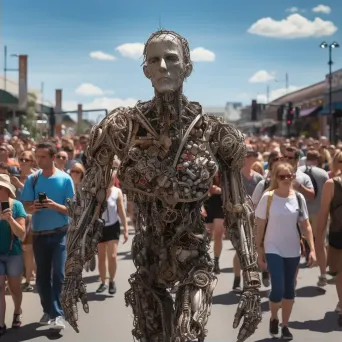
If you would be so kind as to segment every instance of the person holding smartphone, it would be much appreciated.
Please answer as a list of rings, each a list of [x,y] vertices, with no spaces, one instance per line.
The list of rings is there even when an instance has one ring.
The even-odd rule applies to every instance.
[[[44,325],[48,325],[52,324],[52,328],[58,331],[65,328],[64,314],[61,306],[60,299],[61,292],[64,279],[64,271],[66,259],[66,236],[69,223],[69,219],[66,204],[68,200],[74,198],[74,188],[72,179],[68,174],[56,168],[55,163],[57,152],[55,145],[50,143],[39,143],[36,147],[36,151],[35,156],[40,170],[28,177],[24,185],[21,197],[27,212],[32,215],[32,224],[33,248],[36,264],[36,285],[40,297],[43,310],[43,314],[39,324]]]
[[[12,323],[12,328],[19,328],[22,322],[21,317],[22,312],[21,309],[22,298],[21,279],[23,271],[23,263],[21,242],[25,237],[25,222],[26,214],[22,203],[16,200],[15,188],[11,183],[9,175],[4,174],[0,174],[0,336],[6,332],[5,317],[6,302],[5,301],[5,285],[6,277],[11,292],[14,303],[14,311]]]

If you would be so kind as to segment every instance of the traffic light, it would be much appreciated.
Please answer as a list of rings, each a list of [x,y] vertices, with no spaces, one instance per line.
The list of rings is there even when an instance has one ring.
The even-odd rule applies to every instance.
[[[300,115],[300,108],[299,107],[295,107],[295,119],[298,120]]]
[[[252,100],[251,109],[251,121],[257,121],[257,117],[258,105],[256,100]]]
[[[287,114],[287,125],[291,125],[293,123],[294,119],[295,112],[294,111],[292,102],[290,102],[288,103]]]

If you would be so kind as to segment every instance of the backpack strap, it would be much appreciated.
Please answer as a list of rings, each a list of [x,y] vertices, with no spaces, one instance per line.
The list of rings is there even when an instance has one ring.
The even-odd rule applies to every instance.
[[[274,190],[270,190],[268,194],[266,210],[266,221],[264,233],[263,237],[263,241],[264,241],[266,233],[266,231],[268,223],[270,209],[274,196]]]
[[[303,217],[302,202],[302,200],[300,194],[296,191],[295,193],[299,209],[299,215],[298,219],[299,218]],[[299,224],[297,221],[297,228],[300,238],[302,238],[302,233],[301,233]]]
[[[36,170],[33,174],[32,181],[32,186],[34,194],[35,196],[35,187],[37,183],[41,171],[39,169],[37,172]]]
[[[267,202],[266,213],[266,221],[268,221],[270,209],[273,199],[274,195],[274,190],[270,190],[272,191],[269,191]]]

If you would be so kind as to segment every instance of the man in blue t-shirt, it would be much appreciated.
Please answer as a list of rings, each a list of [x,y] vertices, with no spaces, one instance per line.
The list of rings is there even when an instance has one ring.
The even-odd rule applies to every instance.
[[[41,143],[37,145],[35,154],[40,170],[28,177],[25,183],[21,196],[21,200],[24,204],[26,212],[32,215],[33,248],[37,267],[36,283],[44,313],[39,324],[46,325],[53,324],[52,328],[58,330],[65,329],[64,315],[60,302],[60,298],[64,276],[64,270],[66,258],[66,236],[69,220],[66,204],[67,200],[73,198],[74,194],[74,189],[71,177],[67,174],[59,170],[55,167],[55,161],[57,150],[53,144],[49,143]]]

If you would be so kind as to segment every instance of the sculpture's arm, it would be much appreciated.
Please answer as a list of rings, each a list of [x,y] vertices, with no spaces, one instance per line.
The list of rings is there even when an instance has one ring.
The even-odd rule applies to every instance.
[[[211,142],[213,148],[219,164],[219,170],[223,201],[223,207],[225,219],[225,226],[239,258],[243,274],[243,292],[233,324],[235,329],[239,326],[241,318],[244,317],[244,322],[239,332],[238,341],[240,342],[244,341],[253,334],[261,320],[260,298],[259,289],[261,285],[257,263],[257,257],[254,233],[254,214],[253,206],[245,190],[240,171],[243,165],[246,152],[246,148],[243,135],[234,126],[217,121],[214,125]]]
[[[62,294],[62,304],[66,320],[70,323],[75,330],[78,331],[77,322],[78,321],[76,303],[80,297],[85,311],[89,312],[86,293],[85,286],[82,280],[82,272],[84,264],[92,258],[97,250],[97,246],[102,230],[102,223],[101,216],[106,206],[106,196],[108,187],[111,181],[113,160],[115,155],[122,159],[129,145],[132,123],[129,109],[119,108],[112,112],[97,125],[92,128],[89,145],[86,154],[86,164],[87,168],[85,176],[76,193],[75,200],[69,202],[69,207],[70,225],[67,236],[67,259],[65,267],[65,277]]]

